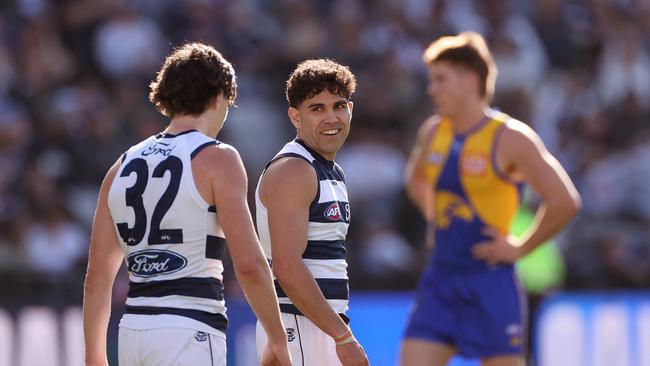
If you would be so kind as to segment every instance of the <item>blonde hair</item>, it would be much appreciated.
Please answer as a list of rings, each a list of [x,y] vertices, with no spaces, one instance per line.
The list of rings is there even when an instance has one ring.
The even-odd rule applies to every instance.
[[[423,53],[423,62],[428,65],[441,61],[445,61],[457,65],[459,65],[477,73],[480,79],[480,96],[489,101],[494,94],[495,85],[498,71],[493,58],[483,37],[479,34],[475,32],[463,32],[455,36],[444,36],[431,43]]]

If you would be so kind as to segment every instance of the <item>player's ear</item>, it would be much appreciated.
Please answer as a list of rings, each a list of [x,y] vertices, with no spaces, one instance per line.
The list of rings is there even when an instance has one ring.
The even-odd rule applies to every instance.
[[[301,125],[299,113],[297,109],[291,106],[288,110],[288,115],[291,122],[294,126],[296,128],[300,128]]]
[[[350,111],[351,114],[353,110],[353,105],[354,105],[352,101],[348,101],[348,103],[347,101],[348,107]]]
[[[481,81],[479,76],[476,72],[472,72],[466,69],[464,77],[469,87],[469,88],[474,89],[480,92],[481,88]]]

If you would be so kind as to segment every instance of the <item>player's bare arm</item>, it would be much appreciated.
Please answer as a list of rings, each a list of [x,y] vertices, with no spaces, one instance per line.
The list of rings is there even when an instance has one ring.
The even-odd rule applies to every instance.
[[[427,149],[432,140],[433,135],[439,119],[435,116],[432,116],[423,123],[418,131],[416,144],[410,154],[406,169],[406,186],[409,197],[424,216],[430,222],[434,221],[433,189],[426,173],[426,169]]]
[[[88,264],[84,287],[83,312],[83,319],[87,366],[108,366],[106,347],[107,331],[110,313],[112,287],[123,258],[123,253],[118,240],[108,207],[107,200],[108,192],[119,167],[119,160],[109,170],[105,177],[101,187],[96,210],[92,226]]]
[[[225,144],[206,149],[195,158],[193,164],[193,172],[205,171],[210,181],[212,200],[217,208],[218,221],[223,229],[238,280],[253,310],[269,336],[269,341],[262,360],[261,365],[290,365],[286,336],[282,322],[269,266],[263,254],[255,232],[247,201],[247,178],[241,158],[235,149]]]
[[[307,244],[307,235],[309,207],[317,192],[317,178],[314,168],[300,158],[282,158],[271,165],[264,174],[260,190],[260,198],[268,210],[269,224],[273,255],[273,272],[285,291],[301,312],[325,332],[333,337],[339,336],[347,330],[347,326],[328,304],[311,273],[304,264],[302,256]]]
[[[581,201],[580,196],[566,172],[555,158],[550,154],[537,134],[528,126],[518,121],[511,120],[507,124],[497,151],[497,165],[513,180],[526,182],[540,195],[542,202],[537,211],[535,221],[532,227],[524,238],[512,248],[504,245],[510,244],[513,240],[504,237],[492,229],[488,229],[487,234],[495,238],[496,245],[478,245],[474,247],[474,253],[477,258],[482,258],[492,263],[501,262],[512,262],[524,256],[557,233],[574,217],[581,207]]]

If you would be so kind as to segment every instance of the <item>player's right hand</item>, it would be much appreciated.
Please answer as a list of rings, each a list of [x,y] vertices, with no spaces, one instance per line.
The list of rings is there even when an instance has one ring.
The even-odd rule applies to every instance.
[[[288,346],[286,340],[284,342],[280,342],[274,343],[268,342],[262,354],[260,362],[260,366],[291,366],[292,364],[291,358],[288,350]]]
[[[369,366],[369,362],[367,357],[363,348],[357,341],[341,345],[337,345],[336,348],[337,355],[342,365],[343,366]]]

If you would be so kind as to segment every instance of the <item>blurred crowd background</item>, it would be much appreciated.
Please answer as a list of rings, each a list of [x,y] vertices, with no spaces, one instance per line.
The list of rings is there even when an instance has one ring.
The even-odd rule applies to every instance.
[[[650,288],[650,2],[639,0],[521,0],[338,0],[330,1],[278,0],[3,0],[0,4],[0,279],[1,306],[41,303],[52,305],[80,304],[91,223],[99,187],[106,171],[130,145],[164,129],[166,121],[147,100],[148,86],[169,50],[183,42],[200,40],[215,46],[236,68],[240,95],[219,138],[240,150],[248,171],[251,193],[266,162],[295,133],[287,118],[283,84],[296,63],[306,58],[328,57],[350,66],[358,81],[351,136],[337,159],[346,172],[351,199],[352,221],[348,243],[352,289],[413,289],[428,256],[424,244],[425,224],[404,195],[403,170],[419,124],[434,111],[426,91],[426,70],[420,58],[424,48],[437,37],[472,29],[486,36],[499,68],[494,107],[530,124],[564,165],[584,197],[584,210],[569,228],[520,268],[530,292],[539,296],[554,290]],[[525,230],[539,201],[533,192],[528,192],[518,220],[519,230]],[[118,279],[116,303],[123,303],[128,280]],[[238,294],[235,282],[226,285],[232,297]]]

